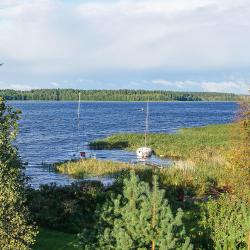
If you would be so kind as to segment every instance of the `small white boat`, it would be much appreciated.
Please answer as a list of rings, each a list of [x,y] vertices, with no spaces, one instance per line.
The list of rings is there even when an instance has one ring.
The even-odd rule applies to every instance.
[[[147,147],[147,141],[148,125],[149,109],[149,103],[147,102],[146,118],[145,125],[145,135],[144,133],[145,144],[144,146],[139,148],[136,150],[137,158],[144,160],[151,157],[153,153],[153,150],[151,148]]]
[[[141,159],[145,159],[151,157],[153,153],[153,150],[151,148],[147,147],[141,147],[136,150],[137,157]]]

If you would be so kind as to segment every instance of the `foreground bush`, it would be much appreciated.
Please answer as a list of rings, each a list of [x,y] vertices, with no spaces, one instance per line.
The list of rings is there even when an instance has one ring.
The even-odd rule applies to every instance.
[[[158,188],[157,176],[153,177],[153,186],[151,190],[148,184],[144,182],[139,182],[138,177],[131,171],[130,179],[125,179],[123,194],[113,198],[103,206],[102,210],[97,212],[98,220],[95,232],[86,230],[79,236],[79,246],[83,249],[114,249],[118,250],[141,249],[157,249],[161,250],[176,249],[192,249],[189,238],[185,234],[185,230],[182,221],[182,211],[178,210],[176,215],[173,214],[167,200],[164,199],[164,192]]]
[[[96,208],[97,204],[102,204],[105,198],[103,186],[100,182],[92,182],[81,182],[72,184],[68,186],[58,186],[54,184],[41,186],[39,190],[30,189],[29,192],[28,201],[29,207],[36,221],[40,226],[61,231],[75,233],[79,232],[84,227],[92,227],[93,219],[93,215]]]
[[[211,238],[210,248],[213,249],[249,249],[250,245],[250,211],[249,204],[241,199],[233,196],[227,195],[223,195],[217,200],[212,200],[205,204],[205,211],[203,219],[204,229],[207,233],[207,237]]]

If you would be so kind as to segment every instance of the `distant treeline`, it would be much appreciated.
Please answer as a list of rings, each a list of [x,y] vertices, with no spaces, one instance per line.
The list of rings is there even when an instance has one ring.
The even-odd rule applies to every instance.
[[[239,95],[228,93],[197,92],[185,92],[163,91],[157,90],[153,91],[141,90],[87,90],[65,89],[35,89],[28,91],[6,90],[0,90],[0,96],[4,97],[7,100],[46,100],[61,101],[59,100],[71,101],[78,100],[78,95],[80,91],[81,95],[81,100],[90,101],[156,101],[236,101],[240,99]]]

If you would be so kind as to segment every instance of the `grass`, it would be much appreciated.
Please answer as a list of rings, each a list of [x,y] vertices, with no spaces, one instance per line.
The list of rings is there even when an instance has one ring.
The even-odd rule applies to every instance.
[[[38,236],[36,240],[36,242],[33,248],[33,250],[73,250],[75,249],[72,244],[76,239],[76,235],[61,232],[42,228],[40,228]]]
[[[120,173],[125,170],[145,170],[145,166],[144,166],[137,164],[132,164],[117,162],[108,161],[104,161],[93,159],[81,159],[83,160],[70,162],[56,164],[55,168],[56,170],[57,171],[61,173],[68,174],[76,178],[84,178],[88,176],[105,176],[116,175]]]
[[[221,125],[211,125],[202,127],[194,128],[187,128],[179,130],[176,134],[149,134],[149,145],[154,151],[156,155],[163,157],[179,158],[184,159],[192,158],[193,153],[199,151],[206,149],[211,148],[219,150],[226,150],[230,145],[230,131],[236,125],[230,124],[225,124]],[[90,148],[97,149],[112,149],[117,148],[121,149],[134,150],[142,145],[143,145],[144,137],[142,134],[116,134],[106,138],[90,143]]]

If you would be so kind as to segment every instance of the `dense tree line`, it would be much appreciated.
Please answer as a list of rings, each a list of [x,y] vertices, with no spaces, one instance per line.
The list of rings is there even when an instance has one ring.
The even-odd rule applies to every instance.
[[[142,90],[128,90],[124,89],[120,90],[87,90],[65,89],[36,89],[28,91],[4,90],[0,90],[0,96],[4,97],[7,100],[47,100],[60,101],[58,100],[72,101],[77,100],[79,92],[81,93],[81,100],[90,101],[155,101],[235,101],[239,100],[240,96],[233,94],[228,93],[198,92],[182,92],[166,91],[156,90],[152,91]]]

